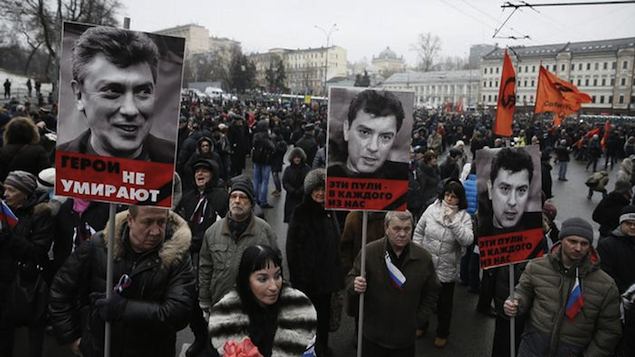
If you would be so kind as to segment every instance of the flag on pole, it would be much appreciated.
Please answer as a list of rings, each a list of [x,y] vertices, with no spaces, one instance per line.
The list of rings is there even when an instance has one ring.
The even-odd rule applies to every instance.
[[[18,223],[18,219],[9,207],[5,202],[6,201],[2,200],[0,206],[0,222],[6,222],[11,229],[13,229],[16,225]]]
[[[560,117],[577,112],[580,108],[582,103],[588,103],[592,102],[591,97],[587,94],[579,91],[577,87],[571,83],[563,80],[547,70],[541,64],[539,72],[538,83],[536,97],[535,113],[546,112],[550,112],[557,113]]]
[[[608,119],[605,123],[604,128],[604,133],[600,143],[602,150],[605,150],[607,141],[610,133],[611,127],[610,121]]]
[[[574,285],[569,295],[566,306],[566,310],[565,315],[571,320],[573,320],[581,310],[584,304],[584,300],[582,294],[581,287],[579,282],[578,269],[576,269],[576,276]]]
[[[401,289],[406,282],[406,278],[403,274],[392,262],[390,256],[388,252],[385,252],[385,258],[386,264],[391,281],[396,287]]]
[[[516,100],[516,88],[515,71],[513,67],[511,59],[505,49],[504,56],[502,73],[498,96],[497,111],[493,131],[495,135],[509,137],[512,135],[512,124]]]

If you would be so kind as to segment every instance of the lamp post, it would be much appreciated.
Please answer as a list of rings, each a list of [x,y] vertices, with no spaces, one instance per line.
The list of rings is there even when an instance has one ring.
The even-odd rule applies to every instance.
[[[328,31],[325,29],[317,25],[314,25],[315,28],[318,29],[323,32],[326,38],[326,50],[325,57],[324,74],[324,78],[323,85],[324,95],[326,96],[327,92],[326,91],[327,76],[328,68],[328,54],[330,42],[330,38],[333,32],[337,31],[337,25],[334,23],[329,29]]]

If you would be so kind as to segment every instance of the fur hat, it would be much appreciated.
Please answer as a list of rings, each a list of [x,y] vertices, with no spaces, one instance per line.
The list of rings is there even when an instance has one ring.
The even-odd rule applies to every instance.
[[[318,168],[309,172],[306,176],[304,180],[304,194],[312,194],[313,190],[320,186],[325,188],[326,170],[322,168]]]
[[[253,185],[252,181],[249,177],[244,175],[240,175],[232,179],[231,184],[230,191],[230,195],[235,191],[240,191],[246,194],[253,205],[254,204],[254,200]]]
[[[583,219],[578,217],[568,219],[563,222],[560,230],[559,239],[561,240],[567,237],[575,235],[582,237],[588,240],[592,245],[594,236],[593,233],[593,229],[590,223]]]
[[[31,196],[37,187],[37,178],[32,174],[26,171],[16,170],[9,173],[4,182],[5,185],[10,185],[26,194],[27,196]]]

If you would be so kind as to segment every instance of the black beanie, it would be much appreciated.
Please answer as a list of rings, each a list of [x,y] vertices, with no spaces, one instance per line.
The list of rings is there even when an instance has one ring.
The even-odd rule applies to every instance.
[[[593,229],[590,223],[583,219],[578,217],[568,219],[563,222],[560,230],[559,239],[561,240],[566,237],[574,235],[582,237],[588,240],[591,245],[594,237],[593,233]]]
[[[252,206],[254,203],[253,184],[250,178],[244,175],[240,175],[231,180],[230,196],[234,191],[240,191],[246,194],[251,202]]]

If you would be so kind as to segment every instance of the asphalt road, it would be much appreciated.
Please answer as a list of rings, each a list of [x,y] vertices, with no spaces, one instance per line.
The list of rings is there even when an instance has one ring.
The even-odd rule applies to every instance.
[[[467,288],[458,284],[455,290],[454,308],[448,346],[441,350],[435,348],[432,343],[436,321],[432,321],[428,334],[417,341],[416,351],[418,356],[447,356],[482,357],[490,355],[494,326],[494,319],[478,314],[475,309],[478,296],[467,292]],[[586,199],[587,189],[584,183],[590,172],[585,171],[584,164],[573,161],[569,164],[568,182],[557,181],[557,166],[552,170],[554,202],[558,210],[556,221],[559,223],[569,217],[581,217],[591,221],[591,215],[594,208],[601,199],[601,194],[595,193],[591,200]],[[329,343],[336,357],[347,357],[356,356],[356,350],[353,343],[354,339],[354,323],[352,319],[344,314],[341,327],[338,331],[331,334]],[[284,198],[284,193],[280,198],[270,197],[270,203],[276,207],[265,212],[267,220],[278,234],[280,247],[284,249],[285,245],[287,225],[282,222]],[[58,345],[52,337],[48,336],[45,342],[45,350],[44,357],[71,357],[70,352],[64,347]],[[26,356],[26,338],[24,329],[19,329],[16,338],[16,350],[14,356]],[[194,338],[188,328],[179,332],[177,350],[184,351]],[[609,192],[612,190],[618,169],[616,166],[610,173]],[[273,189],[273,181],[270,180],[270,193]],[[603,167],[603,159],[598,167]],[[597,224],[593,223],[596,229]]]

